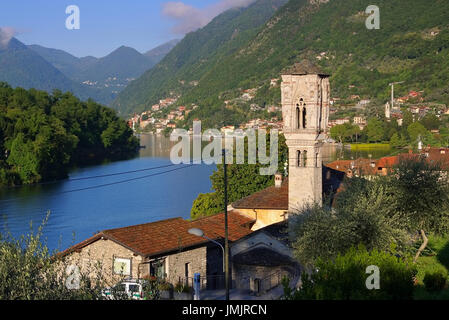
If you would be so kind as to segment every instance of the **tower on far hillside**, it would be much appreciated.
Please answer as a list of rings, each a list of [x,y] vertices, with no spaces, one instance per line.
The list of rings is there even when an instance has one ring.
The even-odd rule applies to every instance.
[[[385,106],[385,115],[386,119],[391,119],[391,107],[389,102],[387,102]]]
[[[327,139],[330,99],[330,88],[329,75],[322,72],[309,61],[305,60],[296,64],[282,75],[282,84],[281,88],[282,100],[282,109],[284,125],[284,132],[289,150],[289,211],[294,212],[306,205],[316,203],[322,204],[323,183],[322,178],[322,151],[323,141]]]

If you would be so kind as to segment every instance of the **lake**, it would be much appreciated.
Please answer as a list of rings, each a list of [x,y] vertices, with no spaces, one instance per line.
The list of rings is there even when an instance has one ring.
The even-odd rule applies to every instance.
[[[91,236],[98,231],[151,222],[176,217],[189,218],[192,204],[199,194],[211,192],[211,183],[209,178],[217,166],[204,165],[167,167],[151,170],[145,169],[171,165],[169,158],[171,148],[173,144],[168,138],[151,135],[141,135],[141,144],[147,148],[141,150],[138,157],[130,160],[74,169],[67,180],[51,184],[0,190],[0,226],[16,237],[26,233],[30,230],[30,221],[37,228],[50,211],[50,218],[43,231],[49,248],[62,250]],[[328,146],[323,153],[323,159],[325,163],[338,159],[348,159],[360,157],[367,157],[371,154],[373,158],[388,155],[388,150],[366,151],[356,153],[349,150]],[[123,175],[116,174],[131,171],[135,172]]]

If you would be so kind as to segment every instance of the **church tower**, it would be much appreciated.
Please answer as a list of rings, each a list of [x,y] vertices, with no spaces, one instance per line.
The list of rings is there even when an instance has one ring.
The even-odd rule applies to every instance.
[[[327,137],[330,100],[330,88],[329,75],[322,72],[309,61],[305,60],[296,64],[282,75],[282,109],[284,125],[284,132],[289,150],[289,212],[297,211],[307,204],[317,203],[322,204],[323,180],[322,175],[322,150],[323,142]]]
[[[388,120],[392,119],[391,118],[391,107],[389,102],[387,102],[385,106],[385,118]]]

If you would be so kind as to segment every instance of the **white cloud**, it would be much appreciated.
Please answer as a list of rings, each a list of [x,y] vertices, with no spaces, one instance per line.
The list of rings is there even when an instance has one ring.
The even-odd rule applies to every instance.
[[[162,11],[164,15],[176,21],[176,23],[172,31],[178,34],[185,34],[205,26],[215,17],[228,9],[240,7],[246,7],[257,0],[220,0],[216,3],[208,6],[202,9],[196,8],[190,5],[188,5],[182,2],[168,2],[163,5],[163,9]]]
[[[11,27],[0,27],[0,44],[2,47],[6,47],[11,39],[18,34],[17,30]]]

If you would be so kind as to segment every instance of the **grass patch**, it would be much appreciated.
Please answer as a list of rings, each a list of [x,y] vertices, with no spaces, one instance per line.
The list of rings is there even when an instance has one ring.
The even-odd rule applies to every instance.
[[[434,273],[441,270],[448,272],[449,268],[449,235],[444,237],[434,236],[429,236],[429,244],[428,246],[429,250],[426,250],[426,254],[420,257],[417,264],[418,271],[417,278],[418,283],[415,291],[414,298],[418,300],[449,300],[449,289],[447,286],[442,292],[428,292],[424,286],[423,280],[427,272],[428,273]]]
[[[390,144],[376,143],[371,143],[373,144],[367,143],[362,143],[360,144],[351,144],[351,150],[355,151],[362,150],[382,149],[391,149],[391,145]]]

